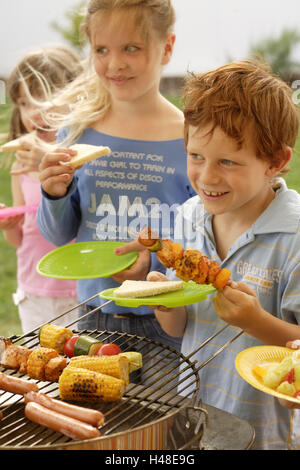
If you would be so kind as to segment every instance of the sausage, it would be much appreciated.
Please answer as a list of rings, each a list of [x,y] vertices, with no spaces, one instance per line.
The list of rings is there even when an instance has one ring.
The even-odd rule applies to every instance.
[[[57,412],[84,422],[97,427],[104,425],[104,415],[99,411],[75,405],[70,404],[63,401],[54,399],[50,397],[45,394],[33,392],[28,392],[24,397],[25,403],[34,402],[39,404],[53,411]]]
[[[33,381],[28,380],[13,376],[0,372],[0,389],[16,394],[24,395],[26,393],[31,391],[35,392],[39,391],[38,385]]]
[[[35,402],[28,402],[25,407],[25,414],[28,419],[36,423],[61,433],[73,439],[89,439],[99,437],[100,433],[98,429],[86,423],[51,410]]]

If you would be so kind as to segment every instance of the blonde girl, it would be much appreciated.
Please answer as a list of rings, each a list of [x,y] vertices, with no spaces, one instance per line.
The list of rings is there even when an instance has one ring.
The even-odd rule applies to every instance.
[[[61,46],[35,50],[27,54],[15,68],[11,74],[7,83],[8,92],[13,104],[13,108],[10,126],[9,139],[21,137],[22,147],[16,154],[12,166],[11,186],[13,206],[39,204],[41,197],[40,182],[38,176],[38,167],[42,157],[51,143],[55,142],[57,130],[49,127],[45,120],[45,97],[70,83],[81,72],[81,65],[77,56],[67,48]],[[42,323],[56,316],[74,304],[76,300],[76,285],[74,281],[62,281],[42,277],[36,273],[36,265],[40,258],[56,247],[40,235],[36,222],[36,213],[1,219],[0,226],[7,241],[17,249],[17,276],[18,288],[13,298],[18,308],[22,328],[24,332],[30,331]]]
[[[159,93],[159,89],[162,70],[171,58],[175,40],[174,28],[175,14],[170,0],[91,0],[88,5],[83,26],[91,47],[90,61],[83,74],[58,96],[55,102],[59,106],[68,104],[70,113],[61,124],[62,129],[59,135],[60,147],[44,156],[40,168],[40,178],[44,194],[38,214],[38,224],[42,234],[49,240],[57,244],[65,244],[75,236],[77,241],[96,240],[128,240],[128,228],[138,229],[145,223],[159,223],[159,232],[172,236],[174,206],[178,205],[192,195],[186,173],[186,158],[183,136],[183,114]],[[88,317],[80,322],[83,327],[125,331],[162,341],[176,348],[180,348],[180,341],[165,334],[151,312],[145,306],[135,309],[109,305],[101,310],[100,315]],[[102,278],[77,281],[79,301],[84,301],[104,289],[117,286],[125,279],[144,279],[151,267],[156,266],[156,261],[143,252],[132,269],[117,274],[111,278]],[[112,155],[87,164],[75,172],[67,165],[60,165],[61,161],[68,162],[74,153],[65,147],[74,142],[110,146]],[[96,298],[85,308],[90,309],[100,305],[100,299]],[[163,206],[168,214],[158,215]]]

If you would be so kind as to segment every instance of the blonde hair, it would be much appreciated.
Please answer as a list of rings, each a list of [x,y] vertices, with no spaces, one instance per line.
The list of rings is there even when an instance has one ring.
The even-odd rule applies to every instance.
[[[58,127],[68,127],[68,135],[60,145],[69,145],[78,139],[84,130],[94,122],[102,119],[110,108],[111,104],[110,94],[104,89],[98,76],[93,68],[91,57],[85,61],[84,72],[69,86],[61,93],[59,93],[55,100],[55,105],[68,105],[70,110],[69,114],[61,117]],[[85,16],[81,28],[91,43],[90,30],[91,21],[95,14],[101,13],[106,15],[110,15],[116,11],[120,11],[128,16],[133,23],[142,34],[147,42],[152,31],[157,34],[158,39],[163,39],[172,31],[175,21],[175,12],[170,0],[91,0],[88,4]],[[121,21],[125,22],[123,16]]]
[[[74,52],[67,48],[62,46],[55,46],[57,47],[42,48],[31,52],[24,56],[12,72],[7,82],[7,88],[8,94],[14,104],[10,124],[9,139],[13,139],[27,133],[27,132],[22,122],[18,104],[18,100],[20,92],[20,86],[23,85],[26,94],[31,101],[37,105],[41,105],[55,93],[74,80],[82,70],[80,59]]]
[[[265,159],[277,163],[280,158],[280,151],[285,151],[287,147],[294,147],[298,135],[299,123],[299,110],[292,98],[292,90],[278,77],[272,74],[270,67],[263,61],[256,58],[243,61],[237,61],[223,66],[215,70],[200,74],[191,74],[186,80],[184,92],[185,139],[187,144],[189,124],[200,128],[212,124],[211,134],[218,125],[225,134],[236,141],[238,148],[242,147],[246,129],[251,130],[257,158]]]

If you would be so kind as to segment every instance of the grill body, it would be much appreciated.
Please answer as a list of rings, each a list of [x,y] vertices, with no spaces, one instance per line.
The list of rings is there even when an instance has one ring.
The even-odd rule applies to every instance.
[[[80,334],[88,334],[105,343],[112,342],[119,344],[123,352],[135,350],[143,354],[143,369],[135,373],[134,383],[130,383],[122,400],[114,403],[84,404],[80,405],[98,409],[105,415],[105,425],[100,429],[101,437],[83,441],[75,441],[61,434],[29,421],[24,414],[24,401],[22,396],[0,391],[0,409],[4,415],[0,423],[0,450],[30,449],[111,450],[155,450],[200,448],[207,449],[248,449],[254,440],[254,432],[249,424],[229,414],[197,402],[197,397],[200,385],[199,371],[204,365],[192,360],[192,355],[185,357],[172,348],[152,340],[125,333],[93,330],[76,331],[73,324],[64,325]],[[38,329],[24,335],[8,338],[13,342],[32,349],[39,346]],[[45,393],[54,398],[59,398],[58,383],[38,382],[40,392]],[[27,378],[11,370],[5,370],[5,373]],[[156,359],[158,353],[165,357]]]

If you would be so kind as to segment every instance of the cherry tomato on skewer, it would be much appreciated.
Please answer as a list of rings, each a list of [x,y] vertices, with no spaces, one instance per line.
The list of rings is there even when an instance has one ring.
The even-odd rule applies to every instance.
[[[98,355],[100,356],[105,355],[116,355],[122,352],[122,351],[120,348],[120,347],[113,343],[108,343],[103,345],[98,349],[97,354]]]
[[[80,336],[81,335],[73,335],[65,342],[64,347],[64,354],[70,358],[74,356],[74,347],[76,342]]]

